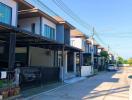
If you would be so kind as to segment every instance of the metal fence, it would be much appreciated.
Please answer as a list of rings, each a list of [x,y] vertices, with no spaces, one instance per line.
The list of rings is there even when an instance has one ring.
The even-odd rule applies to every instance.
[[[37,67],[33,66],[35,67],[24,67],[20,68],[20,87],[22,88],[26,88],[34,86],[38,86],[47,84],[53,82],[59,81],[60,69],[59,67],[39,67],[35,66]]]

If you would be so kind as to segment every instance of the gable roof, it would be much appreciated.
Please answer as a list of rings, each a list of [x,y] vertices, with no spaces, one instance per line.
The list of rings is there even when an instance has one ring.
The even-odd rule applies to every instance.
[[[55,23],[58,23],[58,21],[54,19],[54,18],[43,11],[37,8],[36,7],[25,0],[15,0],[18,4],[19,6],[18,11],[19,9],[18,14],[19,14],[18,17],[20,18],[24,18],[37,17],[44,17],[51,21]]]
[[[59,16],[54,16],[52,17],[60,23],[58,24],[65,24],[63,25],[67,28],[74,29],[76,28],[68,22],[64,20],[64,19]]]
[[[76,29],[72,30],[71,31],[71,35],[70,33],[71,37],[82,37],[87,39],[89,37],[82,32]]]

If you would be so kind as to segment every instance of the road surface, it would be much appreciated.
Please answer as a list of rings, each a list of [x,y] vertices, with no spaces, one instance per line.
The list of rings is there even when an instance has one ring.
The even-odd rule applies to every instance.
[[[49,92],[39,94],[30,98],[27,99],[30,100],[128,100],[129,94],[129,89],[130,79],[128,79],[128,76],[132,74],[132,69],[128,68],[124,68],[116,72],[102,72],[97,75],[93,77],[88,78],[82,81],[68,85],[65,86]]]

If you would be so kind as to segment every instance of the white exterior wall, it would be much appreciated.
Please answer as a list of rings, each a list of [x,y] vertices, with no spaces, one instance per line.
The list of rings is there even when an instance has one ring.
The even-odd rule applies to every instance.
[[[20,28],[31,32],[31,24],[34,23],[35,23],[35,33],[37,34],[41,34],[42,33],[43,35],[44,29],[44,25],[47,25],[55,29],[55,40],[56,38],[56,24],[43,17],[42,18],[42,25],[41,23],[42,26],[40,26],[40,21],[41,21],[40,17],[31,17],[33,18],[28,18],[20,19],[18,23],[18,24],[20,27]],[[42,31],[40,28],[42,27]],[[39,31],[41,30],[42,32]]]
[[[53,61],[54,63],[54,54],[52,50],[50,55],[47,55],[46,53],[48,50],[41,48],[34,47],[30,47],[30,52],[29,50],[30,54],[30,66],[40,66],[53,67],[54,65]]]
[[[55,41],[56,39],[56,24],[43,17],[42,20],[42,32],[44,32],[44,25],[47,25],[55,29]]]
[[[19,24],[20,28],[31,32],[31,24],[34,23],[35,23],[35,32],[36,34],[40,34],[40,17],[31,17],[33,18],[28,18],[20,19],[18,22],[18,26]]]
[[[71,38],[72,43],[71,41],[72,44],[71,45],[80,49],[83,49],[83,45],[82,42],[83,42],[81,38]]]
[[[98,52],[100,55],[101,49],[98,49],[97,53]]]
[[[17,16],[17,12],[18,8],[17,3],[13,0],[0,0],[0,2],[12,8],[12,20],[11,25],[13,26],[17,26],[17,20],[18,20]]]
[[[81,76],[84,77],[92,75],[92,67],[90,66],[81,66]]]

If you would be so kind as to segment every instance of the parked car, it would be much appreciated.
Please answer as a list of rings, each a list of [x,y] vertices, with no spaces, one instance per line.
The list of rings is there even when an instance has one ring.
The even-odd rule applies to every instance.
[[[115,64],[109,64],[107,70],[110,71],[117,71],[117,66],[116,68]]]

